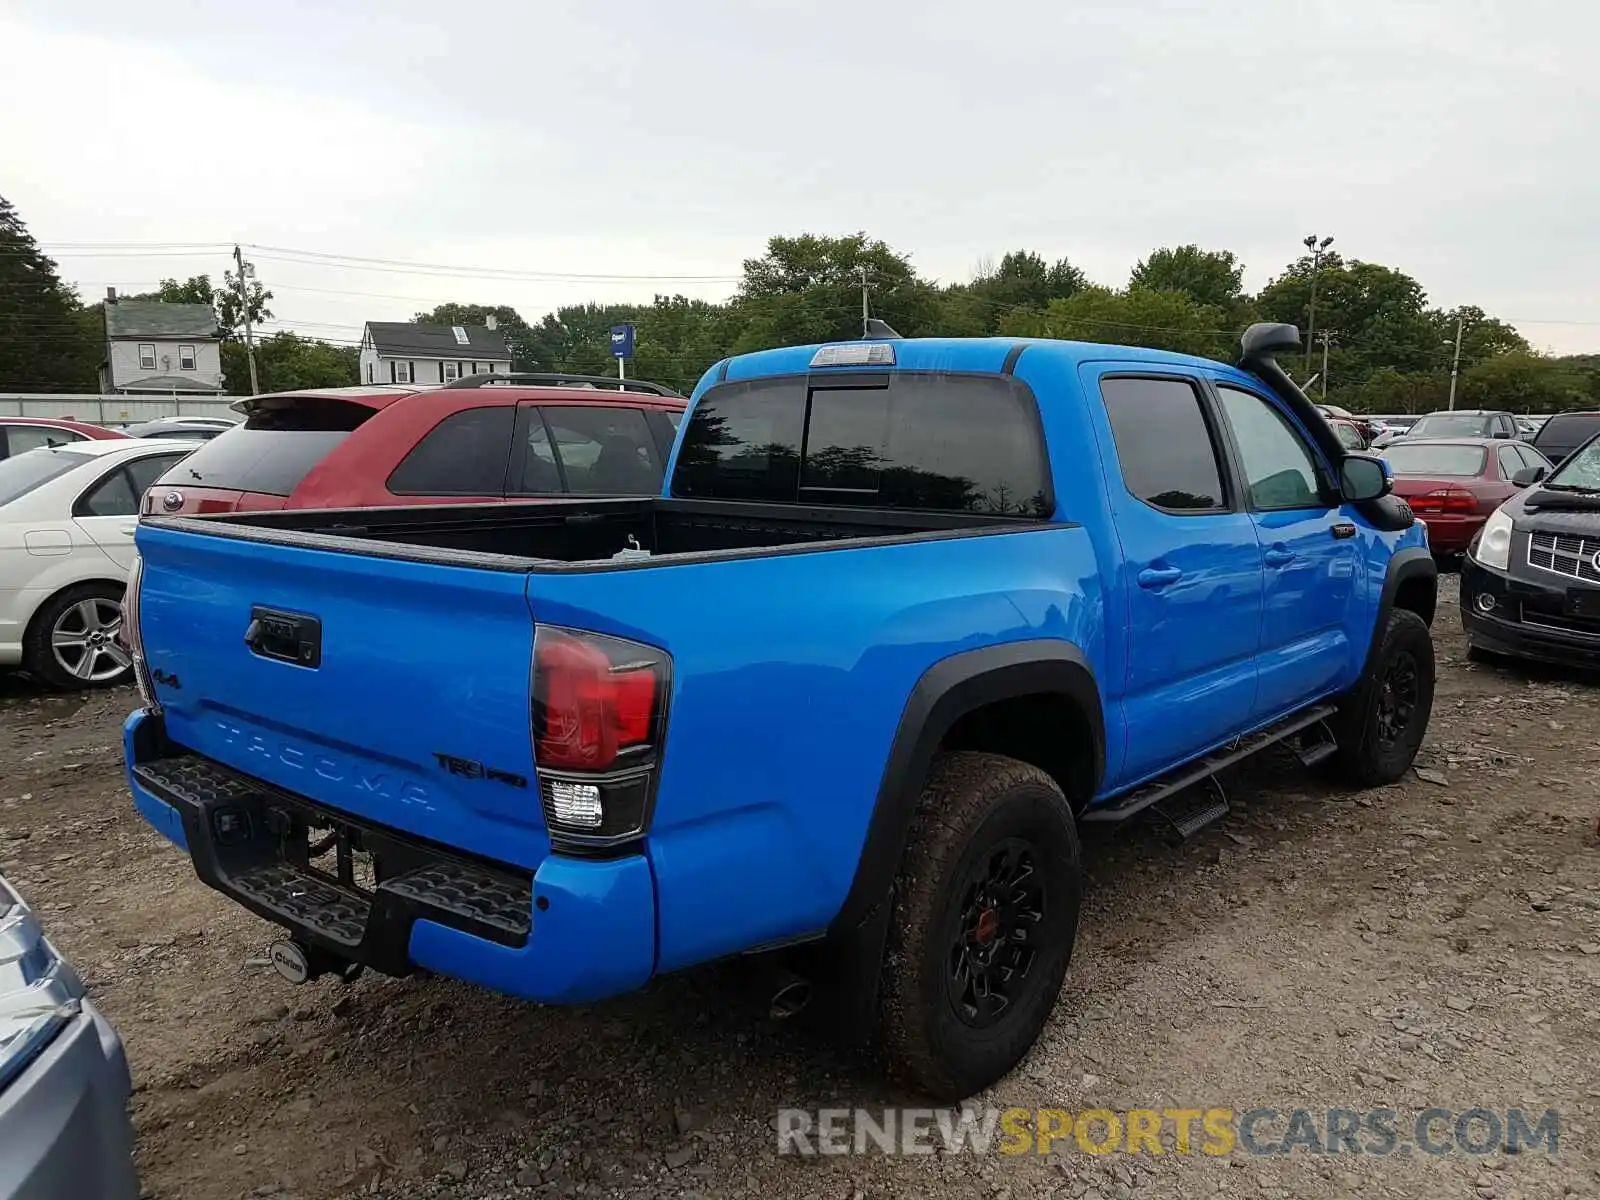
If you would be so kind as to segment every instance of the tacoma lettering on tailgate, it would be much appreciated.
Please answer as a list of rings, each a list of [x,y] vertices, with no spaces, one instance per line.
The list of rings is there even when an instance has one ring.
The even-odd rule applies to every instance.
[[[320,779],[348,786],[364,795],[376,796],[433,811],[434,807],[425,788],[410,780],[397,781],[384,772],[354,767],[322,752],[309,752],[279,739],[265,737],[219,720],[216,724],[226,743],[296,770],[310,770]]]

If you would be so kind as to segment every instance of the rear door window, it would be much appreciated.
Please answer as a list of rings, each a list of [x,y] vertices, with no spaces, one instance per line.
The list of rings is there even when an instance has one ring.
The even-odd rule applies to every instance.
[[[85,517],[112,517],[133,516],[137,514],[140,493],[136,493],[125,467],[118,467],[82,496],[75,507],[74,515]]]
[[[568,493],[592,495],[652,495],[660,492],[663,469],[660,452],[642,410],[619,405],[588,406],[570,405],[544,405],[540,410],[561,467]],[[530,445],[530,461],[537,457]]]
[[[289,497],[304,477],[374,412],[369,407],[345,402],[315,400],[260,412],[208,441],[157,481],[163,484],[185,484]]]
[[[498,497],[504,493],[516,413],[512,404],[463,410],[443,419],[417,443],[391,474],[386,485],[393,495],[454,495]]]
[[[1112,431],[1124,484],[1129,493],[1151,507],[1174,514],[1205,514],[1228,510],[1218,452],[1194,381],[1168,378],[1107,377],[1101,381],[1101,392]]]
[[[1036,409],[1027,388],[1015,380],[975,376],[910,373],[858,378],[856,386],[835,380],[776,379],[721,385],[702,396],[682,436],[673,486],[674,495],[1041,517],[1049,517],[1053,504]]]

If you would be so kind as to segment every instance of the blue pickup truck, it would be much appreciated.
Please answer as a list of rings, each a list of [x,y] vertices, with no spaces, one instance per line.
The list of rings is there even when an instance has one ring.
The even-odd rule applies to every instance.
[[[697,386],[659,498],[156,518],[141,522],[126,622],[145,704],[126,723],[127,774],[138,810],[189,856],[200,879],[288,932],[271,954],[285,976],[428,970],[542,1002],[589,1002],[695,964],[768,950],[876,1041],[893,1072],[936,1097],[964,1097],[1002,1077],[1029,1049],[1054,1006],[1076,938],[1080,897],[1079,824],[1159,816],[1181,835],[1225,812],[1225,794],[1202,785],[1239,758],[1277,744],[1364,787],[1397,780],[1411,764],[1432,709],[1435,570],[1423,528],[1395,496],[1382,461],[1348,451],[1273,358],[1300,344],[1292,326],[1252,326],[1240,366],[1132,348],[1048,341],[875,339],[745,354],[716,364]]]

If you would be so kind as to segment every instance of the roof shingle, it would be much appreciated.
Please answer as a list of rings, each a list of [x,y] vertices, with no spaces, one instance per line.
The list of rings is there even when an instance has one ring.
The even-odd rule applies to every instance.
[[[114,338],[151,337],[160,338],[191,337],[200,338],[215,338],[218,333],[217,319],[211,305],[121,300],[105,305],[107,337]]]
[[[504,336],[499,330],[492,331],[483,326],[464,326],[469,344],[463,345],[458,342],[451,326],[393,322],[367,322],[366,328],[379,355],[411,354],[437,358],[488,357],[508,360],[510,356]]]

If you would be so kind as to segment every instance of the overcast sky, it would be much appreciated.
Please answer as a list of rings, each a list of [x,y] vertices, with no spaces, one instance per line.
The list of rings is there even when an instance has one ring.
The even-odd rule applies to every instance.
[[[0,187],[87,298],[226,266],[219,252],[177,257],[69,253],[65,243],[248,243],[385,259],[541,273],[631,276],[630,281],[488,280],[288,262],[254,253],[282,325],[353,340],[365,319],[401,319],[443,300],[514,304],[530,321],[558,304],[677,291],[719,299],[770,233],[867,231],[909,254],[923,274],[953,282],[1012,246],[1073,259],[1097,281],[1118,286],[1150,247],[1194,242],[1237,252],[1253,289],[1281,269],[1306,233],[1335,234],[1337,250],[1414,273],[1438,305],[1473,303],[1515,322],[1539,348],[1600,352],[1600,73],[1593,66],[1600,8],[1574,0],[1365,0],[1288,4],[1263,0],[959,3],[936,0],[708,0],[443,4],[439,0],[235,2],[0,0]]]

